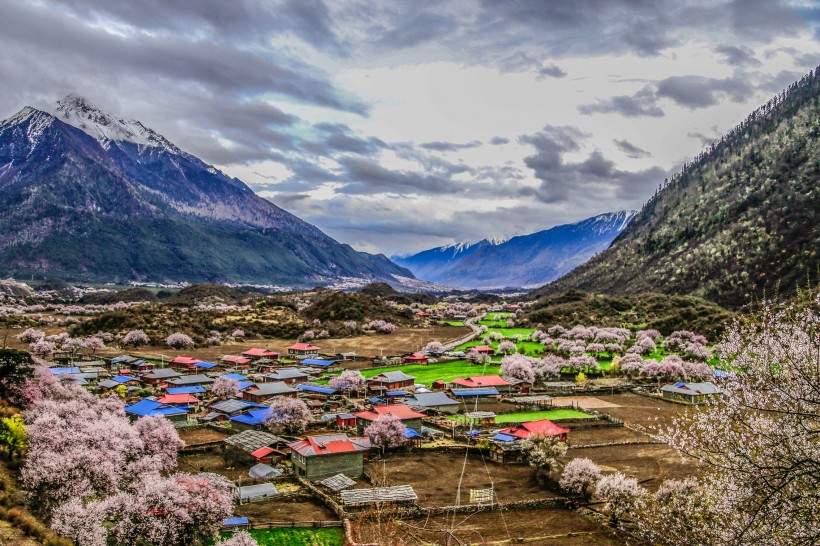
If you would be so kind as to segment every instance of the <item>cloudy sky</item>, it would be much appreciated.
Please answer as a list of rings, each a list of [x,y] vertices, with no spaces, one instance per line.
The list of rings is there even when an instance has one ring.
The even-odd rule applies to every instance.
[[[609,211],[640,207],[664,178],[775,93],[820,63],[820,2],[813,0],[409,0],[397,1],[309,0],[241,2],[237,0],[38,0],[0,0],[0,117],[7,117],[26,105],[49,109],[62,96],[74,91],[106,109],[142,121],[188,151],[249,183],[257,192],[359,249],[400,255],[443,244],[537,231]]]

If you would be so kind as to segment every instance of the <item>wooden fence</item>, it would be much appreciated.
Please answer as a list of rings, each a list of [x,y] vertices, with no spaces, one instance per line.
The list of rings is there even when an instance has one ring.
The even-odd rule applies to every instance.
[[[249,524],[249,529],[266,529],[289,528],[343,528],[343,521],[297,521],[293,522],[283,521],[275,521],[273,522],[254,522]]]

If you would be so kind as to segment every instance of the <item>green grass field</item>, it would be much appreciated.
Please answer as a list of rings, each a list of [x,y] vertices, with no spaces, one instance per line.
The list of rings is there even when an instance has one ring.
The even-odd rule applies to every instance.
[[[555,409],[551,410],[547,410],[528,412],[520,412],[498,415],[496,417],[495,422],[499,424],[508,423],[519,423],[544,419],[556,420],[565,419],[594,419],[594,416],[589,415],[579,411],[571,409]],[[467,422],[466,415],[454,415],[447,418],[460,422]]]
[[[443,321],[442,324],[444,325],[456,327],[462,327],[466,324],[462,321]]]
[[[450,381],[457,378],[470,376],[498,374],[501,368],[498,364],[476,365],[464,360],[455,361],[424,365],[411,365],[366,369],[360,370],[364,376],[369,378],[390,371],[401,371],[416,378],[414,382],[430,386],[432,382],[437,380]]]
[[[257,529],[248,531],[260,546],[343,546],[345,542],[343,529],[335,528],[284,528],[267,530]],[[222,538],[229,538],[232,533],[223,533]]]

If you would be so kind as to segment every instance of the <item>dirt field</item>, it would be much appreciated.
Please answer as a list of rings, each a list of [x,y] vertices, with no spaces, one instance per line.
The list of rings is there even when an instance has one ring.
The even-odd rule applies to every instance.
[[[638,425],[650,429],[670,424],[676,418],[684,414],[688,407],[677,404],[630,393],[608,395],[597,397],[602,401],[615,404],[619,407],[602,408],[601,411],[623,420],[628,425]]]
[[[569,425],[570,430],[569,439],[570,446],[575,446],[616,442],[627,442],[646,441],[650,438],[645,434],[623,427],[602,427],[579,429],[573,429]]]
[[[234,508],[234,515],[247,517],[253,522],[284,521],[330,521],[338,519],[333,512],[318,503],[307,500],[293,500],[282,499],[267,502],[242,504]]]
[[[390,455],[384,460],[367,463],[364,470],[373,477],[374,482],[381,482],[386,472],[387,485],[411,484],[416,492],[421,506],[447,506],[455,504],[459,478],[465,461],[464,454],[426,453],[407,455]],[[501,465],[488,460],[485,466],[480,457],[469,456],[466,461],[461,487],[461,495],[462,503],[469,499],[469,490],[488,487],[494,484],[498,501],[504,502],[549,497],[555,497],[555,493],[542,489],[532,480],[532,469],[525,465]]]
[[[588,458],[595,462],[605,473],[619,471],[630,477],[634,477],[647,489],[654,490],[664,479],[682,479],[698,472],[693,460],[684,461],[675,449],[663,444],[645,445],[630,445],[594,448],[570,448],[567,453],[566,458]]]
[[[573,396],[569,397],[555,397],[552,401],[554,406],[558,407],[577,406],[586,409],[603,409],[615,407],[618,407],[618,404],[606,401],[596,397],[584,396]]]
[[[250,480],[248,473],[250,465],[244,465],[229,469],[226,468],[224,461],[220,454],[216,453],[199,453],[190,455],[183,455],[178,458],[178,466],[180,471],[189,472],[209,472],[222,475],[232,481],[237,481],[241,479],[246,481]]]
[[[179,435],[186,445],[191,446],[221,440],[231,435],[230,431],[223,432],[210,428],[200,428],[195,430],[183,429],[179,431]]]
[[[474,514],[432,518],[428,520],[409,520],[406,524],[396,523],[383,524],[381,528],[377,523],[355,524],[354,531],[359,541],[386,544],[419,544],[421,539],[437,544],[446,544],[446,534],[434,530],[454,529],[454,536],[463,544],[501,544],[503,540],[507,544],[523,542],[538,546],[550,546],[621,545],[626,543],[625,539],[616,535],[608,528],[601,526],[585,517],[579,512],[560,509],[544,509],[510,512],[484,512]]]

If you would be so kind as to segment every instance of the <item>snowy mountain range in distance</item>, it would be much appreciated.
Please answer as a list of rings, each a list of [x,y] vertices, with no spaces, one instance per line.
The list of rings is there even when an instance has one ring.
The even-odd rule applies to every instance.
[[[391,259],[399,265],[411,270],[418,279],[459,288],[474,289],[529,288],[543,285],[559,278],[607,248],[626,227],[635,215],[637,211],[619,211],[603,214],[571,224],[562,225],[527,235],[516,236],[511,238],[484,239],[474,243],[457,243],[431,249],[409,256],[395,256]]]

